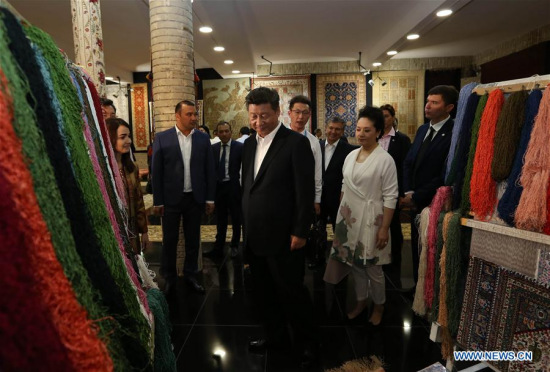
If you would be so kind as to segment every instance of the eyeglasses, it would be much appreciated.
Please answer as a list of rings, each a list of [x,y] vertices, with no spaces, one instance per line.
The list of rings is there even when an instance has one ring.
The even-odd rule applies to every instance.
[[[310,115],[310,111],[308,110],[301,111],[299,110],[291,110],[291,112],[292,112],[297,116],[303,115],[305,116]]]

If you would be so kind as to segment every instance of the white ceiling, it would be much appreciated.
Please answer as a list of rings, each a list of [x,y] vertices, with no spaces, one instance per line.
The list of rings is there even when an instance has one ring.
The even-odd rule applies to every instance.
[[[550,24],[550,0],[195,0],[193,4],[195,57],[196,68],[212,67],[224,77],[232,76],[231,71],[236,69],[249,74],[256,71],[256,65],[267,63],[261,59],[262,55],[276,64],[289,63],[357,60],[358,52],[362,51],[362,64],[369,69],[372,62],[387,59],[386,51],[397,48],[400,53],[392,58],[414,58],[464,56],[474,55],[535,29]],[[150,45],[148,0],[100,0],[102,17],[106,71],[107,75],[119,76],[125,81],[131,81],[132,71],[150,71]],[[9,0],[10,4],[27,20],[51,34],[60,47],[74,60],[70,0]],[[456,12],[448,18],[436,18],[435,12],[443,8],[451,8]],[[408,42],[404,37],[411,31],[420,33],[421,39]],[[197,32],[201,25],[210,25],[214,30],[210,35]],[[219,54],[212,49],[218,43],[227,49]],[[233,59],[234,65],[224,65],[223,59]]]

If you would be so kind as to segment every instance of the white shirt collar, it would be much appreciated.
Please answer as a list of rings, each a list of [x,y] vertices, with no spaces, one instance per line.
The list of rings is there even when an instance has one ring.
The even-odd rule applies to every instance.
[[[394,128],[392,127],[390,131],[389,130],[388,134],[382,136],[384,137],[381,138],[388,136],[395,136],[396,134],[396,132]]]
[[[175,127],[177,135],[181,134],[182,135],[185,137],[189,137],[184,134],[180,130],[177,126],[176,124]],[[195,130],[196,129],[192,129],[190,133],[189,132],[189,136],[193,134]]]
[[[438,122],[434,124],[430,122],[431,127],[433,127],[433,128],[436,132],[440,130],[443,126],[450,118],[450,116],[448,116],[448,117],[439,122]]]
[[[274,130],[264,137],[260,137],[258,133],[256,133],[256,140],[259,142],[261,140],[270,142],[273,139],[277,132],[280,128],[282,124],[280,122],[277,127]]]
[[[325,146],[325,147],[330,146],[336,147],[338,144],[340,140],[339,138],[338,140],[333,143],[332,145],[328,143],[328,140],[324,140],[326,141]]]
[[[231,145],[232,138],[231,140],[230,138],[226,144],[229,148]],[[222,141],[221,140],[220,143],[223,148],[224,143]]]

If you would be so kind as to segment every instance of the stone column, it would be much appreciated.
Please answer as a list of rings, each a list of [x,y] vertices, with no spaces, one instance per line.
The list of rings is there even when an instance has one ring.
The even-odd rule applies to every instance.
[[[191,0],[149,0],[152,61],[155,132],[159,132],[174,126],[175,121],[174,114],[175,104],[184,99],[195,100],[194,79],[194,58],[192,9]]]
[[[104,58],[100,6],[99,0],[71,0],[73,35],[75,51],[75,62],[86,70],[90,76],[96,87],[100,96],[103,97],[105,93],[105,73]]]

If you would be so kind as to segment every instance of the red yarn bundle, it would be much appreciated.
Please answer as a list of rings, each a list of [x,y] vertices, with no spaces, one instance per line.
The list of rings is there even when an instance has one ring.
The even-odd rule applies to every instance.
[[[524,187],[515,215],[515,221],[518,228],[534,231],[542,231],[548,220],[548,211],[547,198],[550,170],[550,83],[546,88],[540,103],[538,113],[535,119],[529,143],[525,154],[520,183]]]
[[[470,184],[470,194],[471,208],[474,213],[476,219],[483,220],[490,218],[493,213],[496,202],[496,184],[491,175],[491,171],[494,152],[494,141],[496,130],[496,126],[504,101],[504,94],[500,89],[496,89],[489,94],[488,101],[482,116],[478,137],[477,146],[474,161],[472,176]]]
[[[435,259],[437,248],[437,235],[438,219],[442,210],[449,210],[451,205],[452,189],[450,186],[442,186],[437,191],[430,205],[430,211],[429,222],[427,232],[427,265],[424,286],[424,296],[427,309],[432,307],[434,295],[435,267]]]
[[[550,235],[550,181],[547,190],[547,206],[546,204],[547,212],[547,221],[544,227],[543,232],[548,235]]]
[[[0,156],[0,232],[2,261],[0,259],[1,296],[0,327],[2,338],[2,368],[20,370],[113,371],[113,364],[106,347],[98,337],[96,328],[88,318],[86,310],[78,303],[75,294],[56,257],[49,232],[38,205],[33,186],[33,181],[22,154],[22,146],[11,125],[13,118],[12,102],[7,92],[7,79],[0,70],[0,129],[3,145]]]

